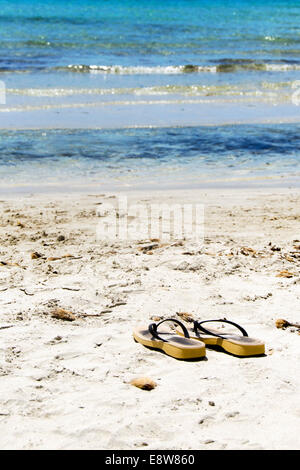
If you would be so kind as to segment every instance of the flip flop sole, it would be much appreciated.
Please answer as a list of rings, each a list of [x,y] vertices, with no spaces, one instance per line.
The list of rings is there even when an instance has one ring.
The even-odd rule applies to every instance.
[[[179,347],[171,343],[171,342],[147,339],[148,338],[141,337],[135,332],[133,332],[133,336],[136,341],[147,347],[164,351],[168,355],[177,359],[195,359],[205,357],[206,353],[205,345],[203,344],[198,346],[197,343],[195,346]]]
[[[248,342],[242,345],[242,341],[240,342],[235,342],[228,339],[216,337],[211,337],[204,335],[200,337],[193,336],[193,330],[188,330],[191,338],[192,339],[200,341],[204,343],[208,346],[218,346],[231,354],[238,356],[256,356],[265,354],[265,344],[257,340],[253,340],[247,337],[247,341],[253,341],[253,344]],[[176,330],[176,333],[182,336],[181,331]]]
[[[233,342],[226,339],[218,338],[201,338],[200,340],[209,346],[218,346],[222,348],[226,351],[234,355],[239,356],[252,356],[261,355],[265,353],[265,346],[263,343],[247,344],[243,345],[243,344]]]

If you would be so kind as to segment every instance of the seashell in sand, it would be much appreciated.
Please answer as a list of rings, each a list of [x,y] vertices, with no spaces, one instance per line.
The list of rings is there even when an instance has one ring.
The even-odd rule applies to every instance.
[[[74,321],[76,318],[74,314],[70,311],[60,308],[58,308],[54,310],[51,315],[54,318],[59,319],[67,321]]]
[[[140,389],[149,391],[153,389],[157,386],[156,381],[155,383],[152,379],[145,377],[139,377],[141,378],[136,378],[131,381],[130,384]]]

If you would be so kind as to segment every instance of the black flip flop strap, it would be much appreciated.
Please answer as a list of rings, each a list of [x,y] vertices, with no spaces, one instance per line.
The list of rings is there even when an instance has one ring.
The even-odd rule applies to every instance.
[[[199,322],[195,321],[194,324],[194,330],[196,334],[198,329],[199,330],[207,334],[225,339],[227,338],[225,336],[210,331],[203,327],[202,325],[203,323],[218,322],[227,323],[234,326],[242,332],[243,336],[248,336],[246,330],[239,325],[233,322],[223,319],[219,319],[221,320],[208,320]]]
[[[187,329],[186,328],[181,322],[176,319],[170,318],[168,318],[163,320],[158,323],[154,323],[150,324],[148,328],[153,337],[161,341],[167,342],[166,341],[164,338],[160,337],[157,331],[158,326],[165,322],[169,321],[175,323],[179,325],[183,331],[184,335],[186,338],[190,338],[190,336]]]

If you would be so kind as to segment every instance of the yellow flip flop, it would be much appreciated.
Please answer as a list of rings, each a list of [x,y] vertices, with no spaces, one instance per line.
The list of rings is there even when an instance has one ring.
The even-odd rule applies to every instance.
[[[137,327],[133,333],[134,340],[146,346],[164,351],[168,355],[178,359],[195,359],[204,357],[206,352],[205,348],[205,344],[198,340],[200,338],[194,339],[190,338],[187,328],[179,321],[175,319],[170,318],[162,320],[158,323],[153,323],[146,327]],[[165,322],[172,322],[180,326],[182,333],[182,337],[175,334],[168,330],[162,330],[158,333],[158,327]]]
[[[223,319],[218,320],[207,320],[199,322],[195,320],[192,328],[188,328],[188,332],[191,339],[197,339],[209,346],[218,346],[230,353],[237,356],[250,356],[263,355],[265,352],[265,344],[260,340],[249,337],[245,329],[233,322]],[[219,330],[209,330],[201,326],[205,323],[210,323],[215,322],[227,323],[237,328],[242,334],[242,336],[229,333],[223,333]],[[181,335],[181,330],[176,332]]]

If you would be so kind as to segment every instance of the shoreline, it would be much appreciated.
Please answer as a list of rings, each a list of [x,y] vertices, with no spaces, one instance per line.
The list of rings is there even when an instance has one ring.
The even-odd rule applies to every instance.
[[[189,189],[262,188],[299,187],[300,173],[297,153],[300,145],[299,136],[299,124],[274,125],[270,126],[258,124],[254,126],[213,126],[209,128],[204,126],[153,128],[102,130],[85,129],[20,131],[1,131],[2,148],[0,158],[1,187],[0,194],[15,193],[42,192],[53,193],[58,192],[123,191],[170,189]]]
[[[269,193],[275,191],[296,191],[300,190],[300,179],[296,177],[290,178],[283,176],[266,177],[256,178],[256,177],[231,181],[223,181],[205,182],[176,186],[148,185],[144,182],[134,186],[116,185],[111,184],[105,185],[79,185],[46,184],[42,187],[37,185],[18,185],[4,186],[0,187],[0,198],[21,197],[49,195],[53,197],[57,195],[84,196],[90,193],[118,193],[122,194],[149,193],[160,191],[167,193],[170,192],[179,192],[179,193],[191,191],[198,192],[204,191],[215,192],[225,191],[226,192],[264,192]]]
[[[32,111],[24,109],[7,111],[0,108],[0,130],[52,130],[89,129],[98,130],[149,128],[188,127],[207,126],[211,127],[218,126],[268,124],[294,124],[300,122],[300,106],[293,104],[280,104],[258,103],[239,104],[233,103],[167,103],[137,103],[133,105],[123,103],[109,105],[104,103],[91,103],[90,106],[82,104],[68,108],[62,108],[58,105],[51,109],[43,109]]]

